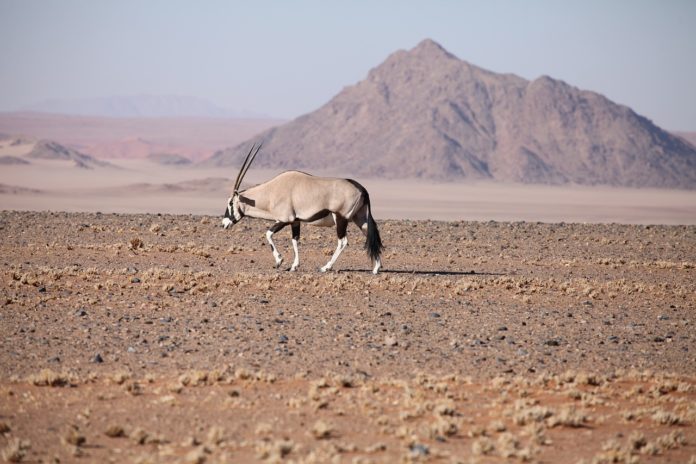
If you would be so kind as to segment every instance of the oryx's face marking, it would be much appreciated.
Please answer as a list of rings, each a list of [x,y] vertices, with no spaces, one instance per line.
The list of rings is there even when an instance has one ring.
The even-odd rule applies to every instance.
[[[243,213],[240,211],[239,204],[239,194],[235,192],[232,197],[228,198],[227,206],[224,215],[222,222],[223,227],[226,229],[235,224],[243,217]]]

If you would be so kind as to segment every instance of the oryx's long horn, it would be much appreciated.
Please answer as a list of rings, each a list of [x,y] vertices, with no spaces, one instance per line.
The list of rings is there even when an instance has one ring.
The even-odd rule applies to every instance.
[[[242,177],[242,173],[243,173],[248,160],[251,154],[255,147],[255,144],[253,144],[252,147],[249,152],[246,156],[244,161],[241,167],[235,182],[234,187],[234,191],[237,191],[241,183]]]
[[[244,178],[253,161],[258,153],[263,143],[262,141],[256,148],[256,149],[254,153],[249,160],[245,165],[239,181],[240,185]]]

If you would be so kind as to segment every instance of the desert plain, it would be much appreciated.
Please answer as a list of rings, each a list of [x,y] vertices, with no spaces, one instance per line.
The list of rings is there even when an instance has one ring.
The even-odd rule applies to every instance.
[[[383,272],[373,277],[358,229],[349,228],[350,244],[331,273],[317,272],[334,251],[335,231],[304,226],[300,247],[301,263],[298,273],[275,268],[264,234],[267,222],[248,219],[225,231],[217,215],[4,210],[0,215],[1,329],[0,429],[4,459],[33,462],[516,462],[693,462],[696,454],[696,362],[692,329],[695,306],[696,228],[692,225],[579,224],[513,221],[377,220],[385,246]],[[276,240],[287,262],[292,261],[289,232],[281,231]]]
[[[596,187],[358,179],[369,191],[385,247],[383,272],[372,276],[361,233],[350,225],[349,246],[330,273],[317,272],[335,249],[335,231],[304,226],[300,243],[301,264],[298,272],[287,272],[292,256],[289,230],[275,235],[286,262],[277,270],[264,235],[269,223],[248,218],[226,231],[219,224],[236,171],[192,165],[170,165],[143,158],[138,150],[182,150],[202,134],[210,143],[188,152],[192,159],[214,146],[242,141],[260,122],[229,129],[228,125],[183,124],[194,131],[162,129],[161,122],[122,121],[116,129],[72,119],[82,130],[57,129],[56,118],[46,117],[39,135],[108,156],[108,165],[82,169],[69,160],[42,158],[0,166],[0,457],[11,462],[559,462],[696,462],[696,356],[692,330],[696,299],[696,197],[693,191]],[[14,139],[2,146],[2,155],[17,156],[33,148],[35,139]],[[253,168],[245,183],[259,183],[277,172]],[[2,126],[10,134],[28,129]],[[132,140],[133,126],[145,131]],[[180,140],[162,138],[161,133],[178,135]]]

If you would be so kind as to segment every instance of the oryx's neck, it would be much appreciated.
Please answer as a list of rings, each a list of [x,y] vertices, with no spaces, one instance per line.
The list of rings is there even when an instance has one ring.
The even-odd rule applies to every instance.
[[[248,216],[254,218],[275,220],[276,219],[270,210],[270,206],[267,196],[264,191],[264,184],[256,186],[239,193],[242,198],[240,198],[240,208],[245,216]]]

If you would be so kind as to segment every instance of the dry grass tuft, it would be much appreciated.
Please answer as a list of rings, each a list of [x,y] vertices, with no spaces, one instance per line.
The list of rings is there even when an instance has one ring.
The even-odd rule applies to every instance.
[[[140,238],[136,237],[129,239],[128,245],[131,250],[137,250],[143,248],[144,248],[144,243]]]
[[[125,437],[126,435],[124,428],[118,425],[111,425],[105,430],[104,434],[109,437],[114,438],[116,438]]]
[[[74,425],[70,425],[62,437],[63,444],[79,447],[86,443],[86,439],[85,435],[80,432],[78,427]]]
[[[2,451],[2,456],[5,461],[15,463],[21,462],[25,458],[27,453],[30,448],[29,442],[21,440],[16,437],[9,441],[6,447]]]
[[[495,450],[495,446],[494,442],[490,439],[486,437],[481,437],[472,442],[472,453],[479,456],[492,454]]]
[[[675,413],[668,411],[658,410],[651,416],[652,420],[659,424],[664,425],[684,425],[685,423],[681,416]]]
[[[552,428],[558,426],[571,427],[576,428],[585,426],[588,420],[587,416],[582,413],[577,411],[573,406],[561,409],[555,414],[547,420],[548,426]]]
[[[2,421],[0,423],[0,435],[4,435],[10,432],[11,430],[11,428],[6,422]]]
[[[335,430],[332,425],[328,424],[322,420],[318,420],[312,427],[311,432],[315,439],[327,439],[332,438],[335,434]]]
[[[68,375],[64,373],[57,373],[49,369],[44,369],[37,374],[29,376],[28,381],[34,385],[38,386],[42,386],[59,387],[66,386],[70,384],[70,379]]]

